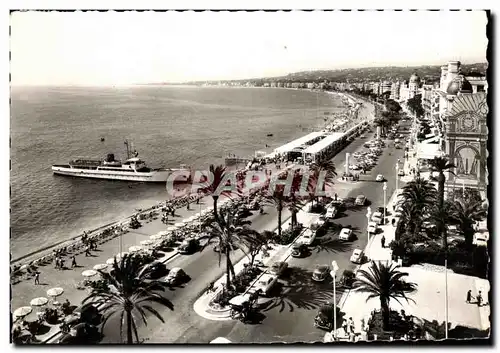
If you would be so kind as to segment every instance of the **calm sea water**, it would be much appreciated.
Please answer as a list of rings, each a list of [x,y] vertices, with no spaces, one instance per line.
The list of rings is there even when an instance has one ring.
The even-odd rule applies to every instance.
[[[127,216],[138,208],[144,208],[167,198],[163,185],[141,184],[122,182],[92,180],[54,176],[50,170],[53,163],[65,163],[74,158],[102,158],[108,153],[114,153],[117,158],[125,158],[124,139],[132,140],[141,157],[151,166],[177,167],[182,163],[195,167],[204,167],[213,162],[220,162],[229,152],[246,157],[258,150],[268,151],[306,133],[303,129],[319,126],[323,120],[324,113],[337,111],[343,108],[338,97],[320,93],[280,89],[250,88],[206,88],[150,86],[120,87],[119,88],[45,87],[13,88],[11,110],[11,251],[13,259],[47,245],[66,239],[81,232]]]

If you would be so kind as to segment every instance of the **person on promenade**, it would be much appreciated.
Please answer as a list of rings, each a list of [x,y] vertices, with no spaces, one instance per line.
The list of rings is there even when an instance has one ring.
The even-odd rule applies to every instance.
[[[347,321],[344,319],[342,323],[342,328],[343,328],[346,335],[348,334],[348,330]]]
[[[73,255],[72,258],[72,262],[71,266],[72,268],[77,267],[77,264],[75,255]]]
[[[187,202],[186,208],[189,212],[190,209],[189,206],[189,202]]]
[[[85,249],[85,256],[87,257],[91,255],[90,250],[90,248],[88,244]]]
[[[473,291],[469,290],[468,291],[466,297],[466,303],[469,303],[470,304],[472,299],[472,295],[471,292]]]
[[[34,279],[34,283],[35,285],[39,285],[40,283],[39,279],[40,273],[41,272],[36,272],[35,275]]]
[[[60,262],[59,268],[60,270],[64,269],[64,261],[66,261],[62,258],[61,257]]]
[[[477,296],[476,297],[477,305],[479,308],[482,304],[482,296],[481,291],[479,291]]]
[[[385,240],[386,240],[384,235],[382,235],[381,242],[382,249],[383,248],[385,248]]]
[[[338,195],[339,194],[335,193],[334,196],[335,201],[337,201]]]

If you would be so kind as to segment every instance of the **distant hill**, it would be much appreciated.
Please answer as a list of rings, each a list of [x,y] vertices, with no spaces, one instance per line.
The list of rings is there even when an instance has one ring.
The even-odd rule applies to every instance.
[[[262,85],[263,83],[276,81],[293,82],[321,82],[326,81],[355,83],[356,82],[385,81],[401,81],[408,80],[413,73],[415,72],[428,83],[438,82],[441,74],[441,65],[435,65],[433,66],[427,66],[403,67],[393,66],[379,67],[357,68],[330,70],[322,70],[306,71],[291,73],[285,76],[277,77],[252,78],[236,80],[231,80],[195,81],[180,83],[152,83],[155,84],[187,84],[194,85],[227,83],[244,83],[249,82],[253,84]],[[461,69],[466,76],[485,75],[488,65],[487,63],[476,63],[474,64],[462,64]]]

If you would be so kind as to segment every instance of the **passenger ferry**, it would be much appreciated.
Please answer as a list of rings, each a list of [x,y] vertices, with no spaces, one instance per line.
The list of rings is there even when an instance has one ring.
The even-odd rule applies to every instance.
[[[129,146],[126,140],[127,150],[127,155],[128,159],[123,162],[119,160],[115,160],[114,154],[108,154],[106,160],[97,160],[79,159],[71,161],[67,164],[58,164],[52,165],[52,170],[54,174],[77,177],[93,178],[111,180],[115,180],[139,182],[166,182],[169,176],[175,172],[179,172],[175,179],[175,182],[188,182],[190,179],[190,170],[187,166],[183,165],[176,169],[167,169],[163,168],[153,169],[148,167],[145,162],[137,157],[138,153],[134,151],[134,157],[130,158],[131,156]]]

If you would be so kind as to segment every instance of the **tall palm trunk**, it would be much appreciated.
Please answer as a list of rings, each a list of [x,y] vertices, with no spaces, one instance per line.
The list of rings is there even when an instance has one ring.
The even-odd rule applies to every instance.
[[[218,197],[220,196],[216,196],[212,195],[213,201],[213,211],[216,223],[217,221],[218,223],[218,216],[217,207]]]
[[[297,212],[294,208],[294,210],[292,210],[292,214],[291,221],[292,228],[296,226],[297,224]]]
[[[278,213],[278,235],[281,239],[282,228],[281,230],[282,214],[282,209],[283,209],[282,205],[282,201],[280,200],[278,204],[278,209],[277,207]]]
[[[133,344],[132,327],[132,315],[131,310],[126,309],[127,330],[127,344],[129,344],[129,345]]]
[[[389,324],[390,310],[389,306],[388,299],[381,296],[380,299],[381,309],[383,320],[383,329],[385,330],[389,330]]]
[[[229,289],[231,284],[231,275],[230,277],[232,265],[230,259],[230,250],[229,246],[226,246],[225,252],[226,258],[226,288]]]

